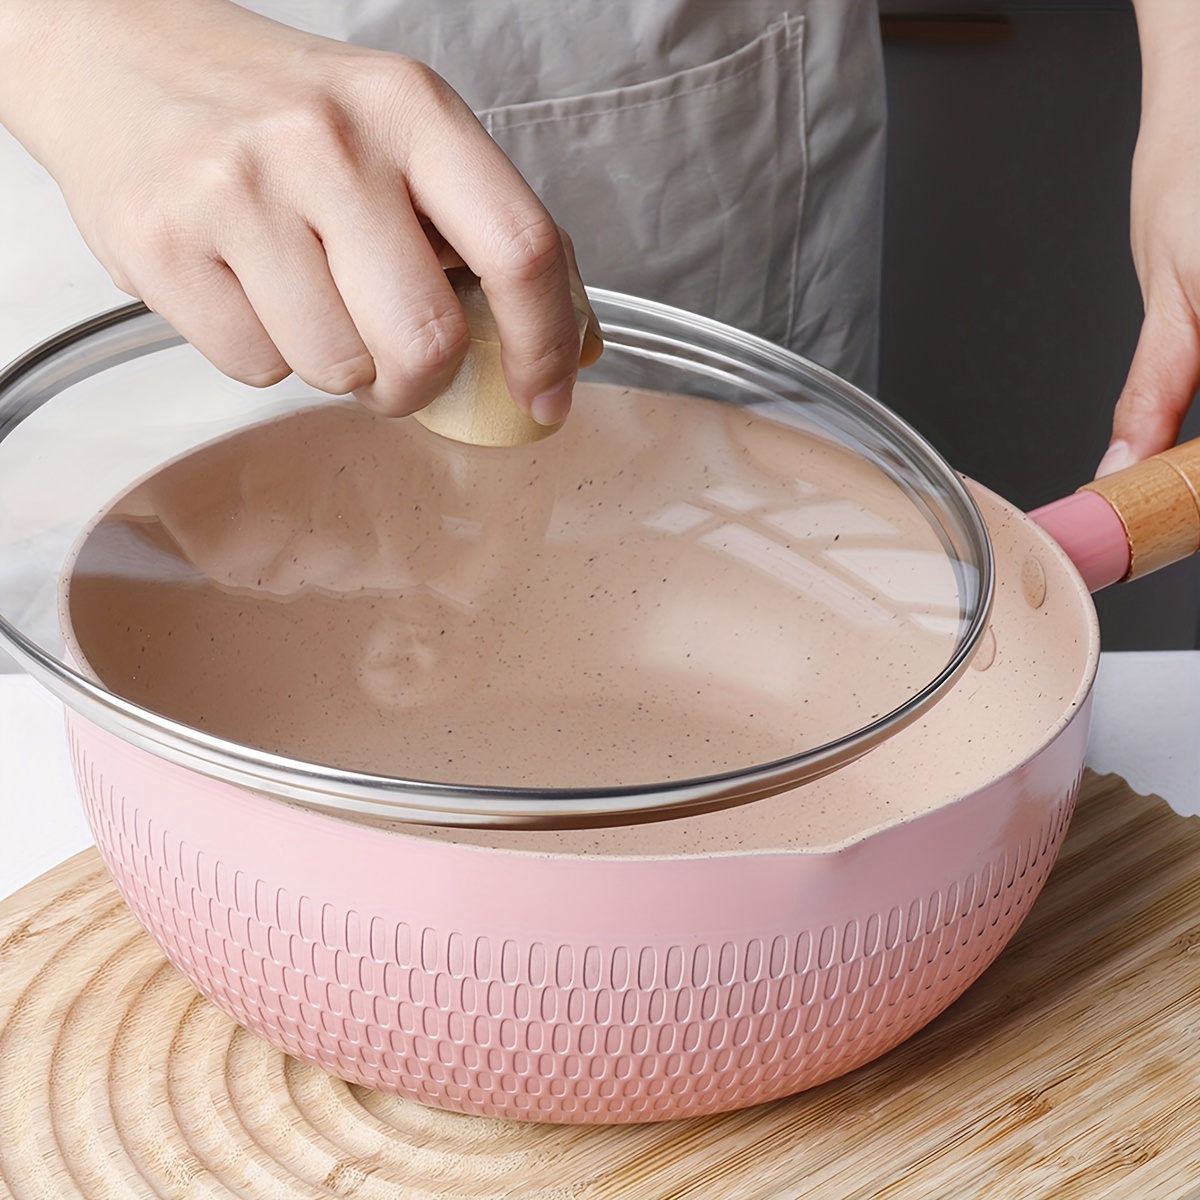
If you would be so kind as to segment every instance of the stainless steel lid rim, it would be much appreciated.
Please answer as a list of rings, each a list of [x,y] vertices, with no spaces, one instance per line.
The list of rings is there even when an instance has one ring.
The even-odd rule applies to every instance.
[[[107,691],[40,648],[0,613],[0,640],[60,699],[87,720],[180,766],[317,809],[442,825],[570,826],[661,819],[749,801],[793,788],[857,758],[924,713],[965,671],[986,626],[992,603],[994,569],[990,541],[980,511],[961,480],[929,444],[889,410],[824,369],[746,333],[647,301],[598,290],[589,294],[607,331],[630,342],[630,352],[663,361],[669,357],[714,376],[742,365],[727,353],[731,345],[755,360],[779,392],[774,402],[806,403],[797,383],[816,384],[839,403],[859,416],[874,436],[867,447],[892,480],[919,504],[946,545],[966,594],[976,596],[975,608],[955,652],[938,675],[898,707],[854,732],[795,755],[715,775],[655,783],[583,788],[516,788],[389,778],[299,761],[230,742],[169,720]],[[39,344],[0,372],[0,443],[59,391],[112,366],[183,342],[165,321],[138,302],[92,317]],[[914,482],[919,468],[937,482],[949,519],[934,512]],[[621,321],[631,313],[647,314],[680,337],[678,342],[658,330],[648,333]],[[963,557],[977,564],[975,580],[964,579]],[[667,354],[666,345],[688,350],[687,357]]]

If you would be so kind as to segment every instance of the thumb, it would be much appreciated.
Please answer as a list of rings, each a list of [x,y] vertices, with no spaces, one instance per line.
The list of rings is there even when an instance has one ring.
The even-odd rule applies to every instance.
[[[1175,443],[1181,425],[1200,384],[1200,329],[1189,309],[1187,318],[1158,307],[1148,307],[1126,382],[1116,405],[1109,448],[1096,471],[1099,478],[1168,448]]]

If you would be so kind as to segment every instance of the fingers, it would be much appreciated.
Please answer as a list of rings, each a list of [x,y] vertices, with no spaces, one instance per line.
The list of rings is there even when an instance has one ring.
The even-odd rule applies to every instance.
[[[472,137],[463,125],[476,120],[463,105],[459,113],[453,97],[438,112],[437,119],[458,123],[463,132],[459,154],[445,154],[435,138],[416,138],[407,151],[406,170],[415,204],[430,219],[480,278],[498,327],[506,380],[516,403],[542,424],[555,424],[566,415],[580,358],[580,337],[571,296],[571,259],[557,225],[510,162],[487,135]]]
[[[1097,470],[1098,478],[1173,446],[1185,416],[1200,385],[1200,327],[1188,306],[1182,304],[1173,308],[1150,303],[1125,385],[1115,409],[1111,443]]]
[[[202,254],[188,262],[183,254],[174,256],[170,269],[141,274],[137,292],[223,373],[254,387],[274,384],[293,372],[317,389],[339,395],[374,385],[377,366],[348,313],[331,275],[324,251],[313,230],[294,220],[290,222],[248,221],[242,235],[224,248],[225,262]]]
[[[314,387],[332,394],[351,393],[380,415],[401,416],[417,410],[443,390],[467,352],[466,322],[434,249],[405,199],[385,215],[349,203],[326,242],[294,212],[246,211],[236,233],[216,238],[226,262],[193,248],[174,248],[168,267],[138,273],[136,291],[224,373],[254,387],[276,383],[292,371]]]
[[[233,272],[223,262],[201,258],[189,267],[133,285],[147,306],[162,316],[224,374],[253,386],[267,386],[280,381],[290,373],[289,365],[271,339]]]
[[[96,240],[118,248],[109,256],[138,293],[227,374],[253,385],[277,382],[291,370],[318,389],[340,394],[349,391],[383,415],[405,415],[427,404],[450,383],[469,347],[468,323],[443,270],[463,262],[480,277],[498,327],[505,378],[518,405],[546,425],[565,417],[581,356],[592,362],[603,346],[593,314],[583,340],[576,308],[589,313],[570,242],[461,99],[428,69],[399,57],[322,45],[323,71],[307,72],[302,87],[278,64],[244,94],[224,96],[216,113],[192,104],[181,119],[190,132],[182,155],[179,136],[146,151],[141,189],[158,198],[161,229],[124,236],[124,205],[101,213]]]
[[[330,269],[347,309],[377,365],[375,383],[355,393],[377,411],[397,416],[415,411],[441,393],[459,366],[470,342],[466,321],[442,269],[465,262],[480,278],[497,326],[506,381],[517,404],[542,424],[555,425],[566,416],[581,355],[581,332],[572,293],[590,313],[568,239],[458,97],[446,90],[430,117],[413,121],[408,143],[389,158],[388,169],[375,168],[352,189],[334,182],[310,199]],[[591,334],[584,341],[592,362],[603,348],[598,325],[590,314]]]
[[[144,297],[223,372],[255,387],[275,383],[292,371],[312,386],[332,394],[352,392],[371,409],[389,417],[410,414],[441,392],[457,369],[469,343],[464,317],[442,269],[442,261],[453,263],[456,256],[448,244],[431,237],[406,203],[391,208],[345,203],[339,220],[324,241],[304,222],[246,218],[241,235],[225,248],[226,263],[210,257],[185,267],[177,254],[158,291],[152,274],[139,289]],[[592,316],[584,346],[592,362],[603,346]],[[547,424],[560,419],[562,409],[541,409]],[[573,328],[575,363],[579,363],[578,325]]]
[[[428,218],[421,218],[420,223],[422,231],[432,247],[437,257],[439,265],[445,270],[449,270],[465,266],[465,262],[455,249],[449,244]]]
[[[356,397],[374,411],[387,416],[405,416],[424,406],[445,389],[465,356],[470,342],[467,322],[438,257],[450,257],[444,248],[441,256],[425,235],[399,179],[388,188],[380,185],[345,196],[318,218],[329,269],[341,298],[375,364],[374,380],[356,389]]]
[[[295,220],[266,227],[259,236],[228,254],[228,261],[255,313],[283,359],[299,377],[317,389],[337,395],[370,388],[376,381],[376,364],[346,307],[332,276],[323,245],[309,226]]]

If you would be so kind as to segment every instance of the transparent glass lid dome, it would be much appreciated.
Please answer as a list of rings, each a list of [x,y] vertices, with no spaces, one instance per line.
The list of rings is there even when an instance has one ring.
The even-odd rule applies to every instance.
[[[957,477],[924,441],[887,410],[817,366],[704,318],[599,291],[591,297],[608,339],[604,357],[581,375],[573,412],[562,430],[532,446],[498,449],[455,444],[407,419],[385,420],[291,380],[259,392],[224,379],[159,318],[135,304],[75,327],[26,355],[0,377],[0,643],[80,715],[179,765],[326,811],[445,824],[565,825],[643,820],[738,803],[797,786],[858,756],[921,714],[958,678],[985,626],[991,595],[991,556],[983,520]]]

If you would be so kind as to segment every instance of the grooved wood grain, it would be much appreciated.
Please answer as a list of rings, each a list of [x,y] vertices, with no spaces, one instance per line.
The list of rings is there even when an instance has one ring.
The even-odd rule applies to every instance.
[[[74,857],[0,905],[0,1195],[21,1200],[236,1197],[258,1200],[337,1197],[460,1200],[513,1197],[547,1200],[784,1200],[919,1200],[929,1198],[1200,1200],[1200,819],[1178,817],[1160,800],[1135,796],[1117,777],[1088,777],[1060,860],[1030,918],[1002,957],[960,1001],[921,1033],[874,1064],[795,1098],[729,1115],[661,1125],[596,1128],[526,1125],[443,1113],[342,1083],[279,1053],[218,1014],[161,956],[118,898],[93,850]]]
[[[1081,490],[1096,491],[1106,499],[1122,521],[1130,544],[1130,567],[1126,579],[1135,579],[1178,561],[1200,550],[1200,439],[1193,439],[1125,469],[1087,484]]]

